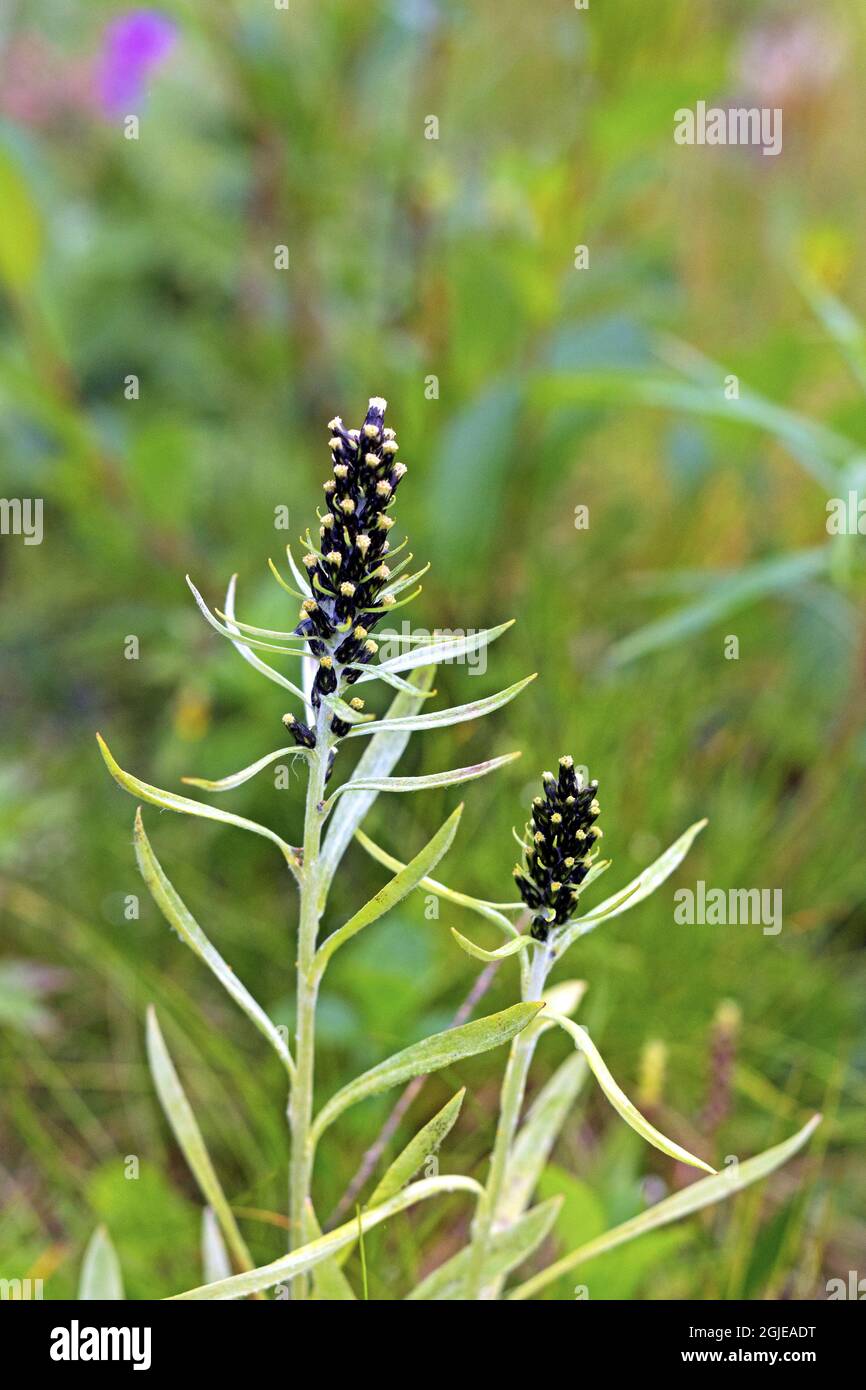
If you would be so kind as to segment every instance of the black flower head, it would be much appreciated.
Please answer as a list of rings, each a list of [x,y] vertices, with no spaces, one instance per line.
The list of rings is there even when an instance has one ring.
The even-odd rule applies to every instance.
[[[333,473],[324,484],[324,511],[319,513],[319,545],[307,538],[310,549],[303,559],[313,596],[304,600],[296,633],[307,638],[309,650],[319,663],[311,694],[312,706],[318,711],[324,697],[358,681],[362,667],[374,658],[379,647],[369,634],[396,601],[388,586],[393,577],[385,558],[392,551],[388,536],[394,521],[391,511],[397,489],[407,469],[397,458],[398,446],[393,429],[384,428],[385,399],[373,397],[361,428],[347,430],[338,416],[329,423]],[[333,716],[330,729],[339,737],[346,735],[350,724]],[[352,706],[359,710],[364,703],[353,699]]]
[[[558,777],[547,770],[543,775],[543,794],[534,798],[524,844],[523,865],[515,865],[514,876],[522,899],[535,914],[531,929],[532,936],[541,941],[546,940],[551,926],[564,924],[574,913],[580,886],[591,868],[593,847],[602,836],[602,830],[594,825],[600,812],[595,780],[584,786],[575,771],[572,757],[560,758]]]

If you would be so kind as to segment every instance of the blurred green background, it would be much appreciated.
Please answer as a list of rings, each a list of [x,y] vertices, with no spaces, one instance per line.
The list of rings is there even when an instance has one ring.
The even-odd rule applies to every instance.
[[[409,469],[396,514],[429,572],[413,621],[428,628],[520,621],[490,652],[487,673],[444,667],[437,682],[442,703],[459,703],[540,671],[526,695],[490,719],[416,737],[400,770],[428,772],[521,747],[522,762],[468,788],[461,837],[440,871],[445,882],[491,898],[511,897],[512,836],[542,770],[567,750],[599,778],[612,892],[702,814],[711,822],[672,885],[580,943],[561,972],[591,982],[583,1012],[616,1078],[678,1139],[717,1162],[765,1149],[823,1109],[817,1140],[793,1164],[731,1204],[624,1248],[549,1292],[563,1299],[582,1281],[596,1298],[824,1298],[827,1278],[864,1268],[864,739],[866,652],[862,539],[827,536],[826,502],[862,482],[866,346],[855,315],[863,311],[866,13],[842,2],[624,0],[579,11],[569,1],[291,0],[286,12],[260,0],[162,1],[164,52],[140,67],[117,47],[118,3],[8,2],[0,24],[0,440],[3,496],[44,498],[44,543],[0,536],[3,630],[0,832],[1,1275],[44,1277],[46,1298],[74,1295],[82,1251],[95,1223],[108,1223],[132,1298],[158,1297],[199,1282],[199,1198],[158,1108],[143,1053],[143,1008],[153,1000],[231,1200],[260,1262],[283,1250],[287,1134],[280,1066],[158,914],[135,873],[131,801],[106,776],[92,735],[100,728],[124,768],[175,791],[184,773],[218,777],[281,744],[287,697],[248,668],[199,618],[182,579],[186,570],[215,605],[235,570],[244,620],[285,628],[295,611],[265,569],[284,543],[273,509],[289,506],[293,538],[310,523],[328,465],[326,421],[336,412],[359,424],[369,394],[385,394]],[[449,906],[428,922],[418,895],[344,952],[328,978],[321,1014],[320,1094],[450,1019],[476,975],[447,928],[484,929]],[[290,1022],[295,902],[278,854],[254,836],[145,809],[154,848],[192,910],[257,998],[281,1021]],[[547,1256],[562,1253],[686,1180],[586,1090],[543,1182],[569,1199]],[[396,1297],[462,1239],[467,1206],[456,1198],[399,1218],[366,1242],[371,1297]],[[432,1078],[400,1132],[405,1139],[464,1081],[470,1092],[441,1167],[482,1174],[504,1054]],[[784,152],[676,146],[672,113],[699,100],[784,108]],[[674,925],[673,888],[695,884],[783,889],[784,929]],[[397,1097],[352,1109],[319,1154],[316,1205],[325,1220]],[[459,797],[381,798],[367,827],[389,850],[415,852]],[[219,803],[298,837],[302,784],[279,791],[267,772]],[[332,926],[382,883],[382,872],[353,847],[332,895]],[[519,987],[513,961],[501,969],[483,1010],[506,1007]],[[533,1089],[568,1050],[553,1034],[540,1046]],[[735,1003],[740,1025],[720,1044],[718,1008]],[[125,919],[126,895],[141,894],[140,919]],[[124,138],[127,113],[139,114],[138,140]]]

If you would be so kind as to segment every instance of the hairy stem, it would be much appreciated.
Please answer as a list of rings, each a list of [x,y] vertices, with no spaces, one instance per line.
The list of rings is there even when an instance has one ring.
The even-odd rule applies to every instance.
[[[537,1031],[531,1027],[517,1034],[512,1041],[501,1092],[498,1123],[485,1191],[479,1199],[472,1231],[471,1256],[465,1295],[467,1300],[495,1298],[496,1287],[484,1287],[483,1276],[484,1264],[494,1229],[508,1161],[520,1118],[529,1070],[537,1042]],[[532,964],[523,981],[522,998],[527,1001],[540,999],[552,964],[548,951],[541,948],[534,948]]]
[[[296,990],[296,1070],[289,1103],[289,1119],[292,1137],[289,1185],[290,1209],[290,1248],[297,1248],[305,1241],[305,1211],[311,1185],[313,1154],[310,1132],[312,1118],[315,1048],[315,1021],[318,990],[314,961],[321,909],[320,899],[319,860],[323,819],[322,805],[330,745],[326,722],[321,710],[317,722],[317,746],[310,753],[307,789],[301,878]],[[291,1281],[292,1298],[305,1298],[308,1286],[306,1275]]]

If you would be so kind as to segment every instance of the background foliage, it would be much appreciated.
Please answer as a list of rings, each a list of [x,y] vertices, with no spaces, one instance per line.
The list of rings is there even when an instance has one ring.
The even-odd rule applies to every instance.
[[[143,1008],[153,1001],[258,1262],[283,1250],[287,1140],[280,1066],[160,920],[134,872],[131,804],[105,776],[92,735],[101,727],[124,766],[165,787],[186,773],[217,777],[281,743],[283,700],[200,621],[182,579],[187,569],[212,602],[237,569],[243,618],[280,627],[291,614],[264,565],[281,543],[273,509],[290,507],[293,536],[309,522],[327,464],[325,423],[335,411],[355,420],[371,393],[387,395],[409,469],[398,516],[430,573],[413,619],[424,626],[484,626],[516,614],[520,623],[491,650],[489,675],[455,665],[439,672],[442,703],[458,703],[540,670],[526,695],[490,720],[416,738],[402,769],[426,772],[523,747],[523,761],[468,789],[466,815],[442,878],[486,897],[510,897],[511,833],[542,769],[567,750],[600,778],[611,892],[701,814],[711,820],[676,882],[783,889],[784,931],[673,924],[673,886],[587,939],[568,963],[591,982],[584,1013],[615,1075],[664,1120],[663,1129],[717,1162],[763,1149],[823,1108],[819,1145],[736,1203],[603,1258],[585,1274],[593,1297],[823,1297],[826,1278],[863,1266],[863,811],[866,638],[861,540],[837,543],[817,565],[802,555],[827,544],[825,503],[865,445],[862,336],[840,308],[862,309],[864,15],[853,5],[628,0],[578,13],[566,1],[292,0],[287,13],[255,0],[162,1],[175,44],[141,86],[139,141],[129,141],[100,81],[114,2],[7,4],[0,29],[0,434],[4,496],[45,498],[44,544],[0,537],[4,643],[0,790],[2,1275],[44,1275],[47,1297],[70,1296],[93,1224],[108,1223],[131,1297],[157,1297],[198,1282],[198,1199],[159,1112],[143,1054]],[[455,908],[428,922],[418,895],[340,956],[322,1004],[322,1094],[398,1047],[448,1023],[475,976],[446,927],[468,927]],[[157,851],[190,907],[264,1005],[289,1022],[294,906],[279,856],[256,838],[151,812],[145,817]],[[550,1255],[575,1246],[686,1179],[586,1092],[544,1178],[542,1195],[567,1194]],[[367,1241],[371,1297],[394,1297],[456,1245],[465,1212],[459,1201],[398,1218]],[[672,111],[701,99],[783,106],[784,153],[676,147]],[[432,1078],[409,1117],[416,1128],[464,1081],[470,1090],[442,1166],[478,1174],[488,1151],[502,1056]],[[320,1154],[318,1209],[331,1210],[390,1107],[386,1097],[351,1112]],[[418,849],[457,797],[381,798],[369,829],[388,849]],[[301,785],[278,791],[267,774],[226,797],[225,806],[298,835]],[[335,923],[381,883],[382,872],[353,849],[332,903]],[[712,1028],[723,1000],[740,1010],[730,1094]],[[761,395],[755,408],[731,408],[722,390],[727,372]],[[484,1007],[513,1002],[517,966],[502,967]],[[542,1044],[537,1083],[571,1045],[553,1034]],[[648,625],[697,601],[705,605],[659,632]],[[124,918],[129,893],[141,894],[141,919]],[[140,400],[123,398],[127,374],[140,377]],[[140,1158],[139,1181],[124,1178],[124,1156]],[[722,656],[727,635],[739,636],[739,661]],[[289,246],[290,269],[273,268],[278,244]]]

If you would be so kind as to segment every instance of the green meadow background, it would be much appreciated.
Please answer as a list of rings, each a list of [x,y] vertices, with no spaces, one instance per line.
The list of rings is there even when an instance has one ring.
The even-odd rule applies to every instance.
[[[359,424],[370,394],[385,394],[409,470],[396,512],[429,576],[411,613],[419,626],[478,627],[517,617],[482,671],[446,666],[436,680],[443,706],[493,692],[534,670],[540,677],[516,703],[485,720],[416,736],[399,770],[428,772],[521,748],[522,761],[468,787],[460,838],[439,871],[445,882],[489,898],[511,897],[512,837],[543,769],[568,751],[599,780],[612,892],[701,815],[710,823],[672,883],[581,942],[558,973],[590,982],[582,1012],[618,1081],[674,1137],[719,1165],[775,1144],[820,1109],[826,1120],[796,1161],[738,1199],[606,1256],[547,1292],[563,1300],[582,1282],[594,1298],[825,1298],[827,1279],[866,1272],[864,1189],[864,804],[866,636],[862,537],[828,535],[826,502],[862,485],[866,452],[864,290],[866,12],[851,4],[597,0],[495,0],[292,0],[284,13],[265,0],[161,1],[176,43],[145,86],[137,141],[100,102],[93,66],[118,3],[9,2],[0,21],[0,448],[3,496],[44,498],[43,544],[0,536],[3,655],[0,784],[0,1276],[43,1278],[46,1298],[74,1297],[86,1240],[104,1222],[120,1254],[128,1296],[155,1299],[200,1282],[200,1198],[159,1110],[143,1053],[144,1008],[153,1001],[227,1192],[259,1263],[285,1249],[287,1134],[279,1063],[163,921],[136,875],[131,801],[106,775],[93,736],[100,729],[124,768],[174,791],[185,773],[217,778],[282,744],[287,695],[257,675],[199,617],[183,580],[187,571],[214,605],[238,572],[240,617],[263,626],[289,627],[296,611],[266,570],[285,542],[274,509],[289,507],[292,539],[311,522],[329,462],[326,423],[335,412]],[[492,944],[480,922],[443,903],[435,921],[418,894],[339,955],[322,998],[319,1094],[451,1020],[478,973],[447,928]],[[280,857],[258,837],[146,808],[155,850],[195,915],[263,1006],[290,1025],[296,905]],[[688,1179],[621,1125],[598,1092],[587,1087],[557,1146],[542,1189],[567,1195],[546,1259],[563,1253]],[[454,1197],[396,1219],[365,1242],[371,1298],[397,1298],[462,1240],[468,1208]],[[440,1167],[483,1176],[504,1056],[497,1052],[430,1079],[388,1152],[466,1083],[467,1100]],[[698,101],[782,107],[783,152],[676,146],[673,112]],[[675,925],[673,891],[696,884],[783,890],[784,927]],[[322,1145],[314,1195],[325,1222],[397,1098],[395,1093],[351,1110]],[[447,791],[379,799],[367,829],[393,853],[414,853],[460,798]],[[219,803],[298,839],[303,784],[277,789],[268,771]],[[339,924],[383,882],[383,872],[353,846],[333,894],[328,924]],[[506,1008],[519,988],[514,961],[502,967],[481,1008]],[[570,1046],[551,1032],[538,1050],[534,1091]],[[124,915],[127,895],[141,894],[138,921]]]

